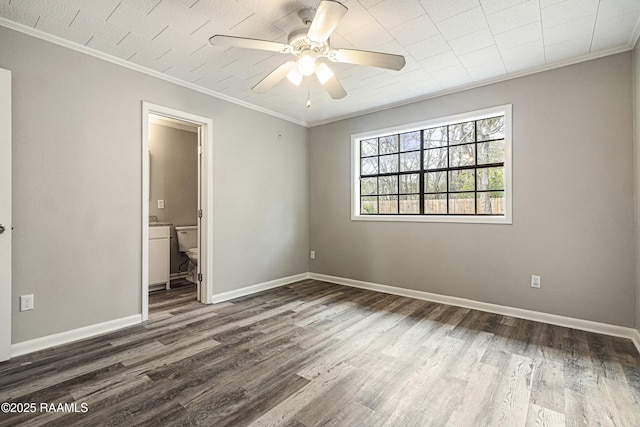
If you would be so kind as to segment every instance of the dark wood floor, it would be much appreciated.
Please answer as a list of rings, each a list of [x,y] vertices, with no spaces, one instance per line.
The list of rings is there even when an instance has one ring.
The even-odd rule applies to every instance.
[[[346,426],[587,426],[640,426],[640,356],[631,341],[482,312],[309,280],[213,306],[197,304],[193,286],[184,286],[150,295],[150,321],[118,332],[24,356],[0,364],[0,402],[76,404],[78,413],[36,411],[22,414],[0,414],[0,425],[103,425],[310,426],[323,425]]]

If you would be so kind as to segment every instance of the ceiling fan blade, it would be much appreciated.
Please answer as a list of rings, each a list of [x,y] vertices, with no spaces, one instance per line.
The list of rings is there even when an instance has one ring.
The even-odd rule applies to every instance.
[[[340,99],[344,98],[347,94],[345,90],[328,66],[324,63],[319,63],[315,71],[316,76],[321,84],[322,84],[333,99]]]
[[[270,51],[282,53],[290,53],[294,50],[290,45],[270,41],[223,35],[215,35],[209,38],[209,41],[212,45],[230,47],[236,47],[253,49]]]
[[[296,65],[296,61],[288,61],[281,65],[255,85],[251,90],[257,93],[263,93],[267,91],[277,84],[280,81],[287,76],[287,75]]]
[[[307,36],[312,41],[318,43],[322,43],[326,41],[337,26],[340,21],[348,10],[344,5],[336,1],[330,0],[322,0],[315,14],[309,30]]]
[[[327,91],[330,95],[332,99],[341,99],[345,97],[347,93],[342,85],[338,81],[335,76],[330,77],[323,85]]]
[[[394,70],[398,71],[404,67],[406,63],[404,56],[392,54],[368,51],[355,50],[351,49],[331,49],[327,56],[331,61],[370,66]]]

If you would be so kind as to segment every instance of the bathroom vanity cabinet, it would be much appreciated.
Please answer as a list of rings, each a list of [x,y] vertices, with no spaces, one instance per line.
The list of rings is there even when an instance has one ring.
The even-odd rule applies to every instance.
[[[170,289],[170,226],[149,226],[149,286],[163,284],[167,290]]]

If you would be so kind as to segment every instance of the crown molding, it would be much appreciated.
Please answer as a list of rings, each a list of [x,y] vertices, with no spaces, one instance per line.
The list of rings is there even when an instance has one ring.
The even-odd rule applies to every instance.
[[[308,123],[293,118],[256,105],[246,102],[194,84],[162,73],[91,48],[56,36],[28,26],[0,17],[0,26],[8,28],[57,45],[71,49],[138,72],[208,95],[222,100],[290,122],[306,127],[308,127]]]
[[[309,128],[379,112],[481,87],[522,77],[568,66],[632,50],[640,38],[640,16],[636,23],[633,32],[627,45],[601,51],[562,61],[512,73],[508,73],[502,76],[424,95],[382,106],[367,109],[322,120],[305,122],[257,105],[205,88],[122,59],[19,23],[0,17],[0,25],[7,28],[71,49],[178,85],[228,102],[284,120],[304,127]]]
[[[574,58],[512,73],[454,88],[431,93],[380,107],[377,107],[320,121],[316,121],[309,123],[308,127],[312,127],[326,124],[342,120],[358,117],[424,101],[485,86],[494,84],[548,71],[573,65],[632,50],[633,46],[626,45],[621,47],[600,51]]]
[[[628,44],[630,49],[634,49],[637,44],[640,37],[640,16],[639,16],[634,27],[631,37]]]

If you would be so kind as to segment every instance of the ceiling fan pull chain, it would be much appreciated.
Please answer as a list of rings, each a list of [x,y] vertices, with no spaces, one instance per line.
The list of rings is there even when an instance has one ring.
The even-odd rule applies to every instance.
[[[308,87],[307,99],[306,108],[310,108],[311,104],[310,93],[310,88],[311,84],[310,83],[310,79],[307,79],[307,89]]]

